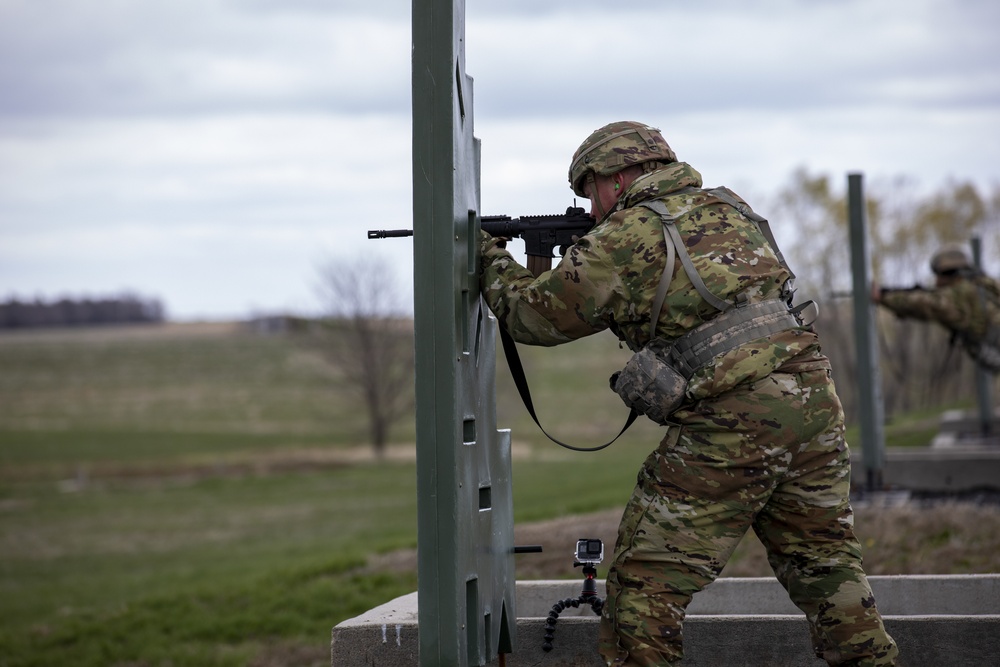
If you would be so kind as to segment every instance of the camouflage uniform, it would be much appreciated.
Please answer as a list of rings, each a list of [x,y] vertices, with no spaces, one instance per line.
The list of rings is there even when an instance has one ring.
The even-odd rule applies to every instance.
[[[997,330],[1000,326],[1000,282],[986,276],[973,274],[956,280],[950,284],[931,289],[893,290],[882,290],[880,303],[899,317],[938,322],[952,332],[970,356],[978,361],[982,352],[981,347],[990,330],[991,339],[997,337]]]
[[[810,622],[816,652],[833,665],[892,665],[898,649],[884,629],[861,564],[861,548],[853,532],[853,514],[848,500],[850,471],[842,409],[830,376],[830,365],[811,329],[797,328],[751,342],[721,356],[690,378],[686,402],[677,412],[658,448],[648,456],[623,516],[607,582],[607,596],[601,623],[600,650],[609,665],[674,665],[682,658],[682,620],[691,596],[716,578],[747,529],[753,527],[767,548],[774,571]],[[659,198],[677,218],[677,226],[700,276],[715,295],[728,301],[741,292],[754,302],[778,297],[789,275],[756,226],[728,205],[703,190],[700,174],[685,163],[669,162],[638,178],[626,189],[614,211],[569,249],[556,267],[536,278],[509,255],[497,239],[483,235],[481,292],[501,323],[519,343],[552,346],[609,329],[635,351],[649,340],[651,304],[666,260],[661,218],[638,203]],[[657,335],[674,338],[719,314],[697,291],[678,262],[658,322]]]

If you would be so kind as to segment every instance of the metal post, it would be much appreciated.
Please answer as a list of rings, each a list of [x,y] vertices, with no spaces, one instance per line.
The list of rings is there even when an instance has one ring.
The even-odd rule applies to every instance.
[[[980,435],[984,438],[988,438],[992,435],[993,427],[993,399],[992,395],[993,379],[992,375],[977,364],[975,372],[976,376],[977,396],[980,430]],[[973,236],[971,243],[973,262],[976,267],[981,269],[982,263],[981,239]]]
[[[473,130],[473,81],[465,72],[465,0],[412,0],[413,217],[417,472],[419,664],[423,667],[485,665],[501,653],[512,653],[515,628],[510,433],[496,431],[495,396],[495,319],[480,299],[478,281],[478,239],[480,192],[480,147]]]
[[[882,488],[882,474],[884,459],[884,407],[882,398],[878,351],[874,317],[874,307],[869,296],[871,283],[869,275],[870,257],[867,240],[867,221],[863,191],[863,175],[855,173],[848,175],[848,211],[851,247],[851,261],[853,285],[854,328],[857,354],[857,375],[860,411],[862,451],[868,491]]]

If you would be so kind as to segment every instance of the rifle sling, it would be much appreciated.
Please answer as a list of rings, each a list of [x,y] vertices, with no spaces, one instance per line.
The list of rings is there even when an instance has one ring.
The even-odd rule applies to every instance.
[[[649,335],[651,340],[656,337],[655,330],[658,325],[659,318],[668,288],[672,278],[675,261],[675,252],[674,243],[671,236],[668,232],[668,225],[663,223],[663,228],[665,247],[666,265],[659,282],[652,306],[650,321],[650,331]]]
[[[632,424],[640,414],[635,410],[631,410],[623,427],[613,439],[603,445],[587,448],[573,446],[562,442],[545,431],[536,415],[525,375],[516,347],[516,343],[500,322],[499,331],[508,366],[523,403],[535,422],[546,437],[561,446],[574,451],[589,452],[598,451],[607,447],[619,438]]]
[[[710,292],[696,269],[676,228],[676,218],[670,214],[663,201],[658,199],[643,202],[638,204],[649,209],[660,216],[668,252],[668,268],[673,269],[673,254],[671,246],[675,249],[690,280],[703,299],[719,311],[726,311],[733,305],[720,299]],[[658,322],[658,308],[656,313],[657,319],[651,319],[651,327],[650,338],[656,337],[653,330]],[[664,277],[669,284],[671,277],[664,275],[661,279],[660,287],[664,292],[663,283]],[[663,303],[661,299],[654,307]],[[656,296],[659,298],[660,288]]]

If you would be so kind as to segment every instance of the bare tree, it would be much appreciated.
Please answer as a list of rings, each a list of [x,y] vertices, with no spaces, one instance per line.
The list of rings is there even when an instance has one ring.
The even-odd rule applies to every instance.
[[[320,282],[318,289],[325,305],[326,316],[310,334],[310,340],[342,374],[343,378],[362,400],[368,419],[369,438],[377,458],[383,458],[390,430],[393,424],[413,410],[414,355],[412,318],[405,315],[400,303],[400,294],[390,266],[380,258],[367,255],[353,258],[342,257],[329,260],[319,268]]]

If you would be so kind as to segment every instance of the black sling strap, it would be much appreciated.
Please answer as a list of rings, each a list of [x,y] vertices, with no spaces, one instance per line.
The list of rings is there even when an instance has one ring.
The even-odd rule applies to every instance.
[[[621,436],[632,424],[637,418],[639,413],[632,409],[624,425],[618,434],[610,441],[602,445],[587,448],[573,446],[562,442],[545,431],[536,415],[525,375],[516,347],[516,343],[500,322],[499,331],[509,369],[524,405],[541,431],[551,440],[561,446],[574,451],[588,452],[599,451],[609,446]]]

